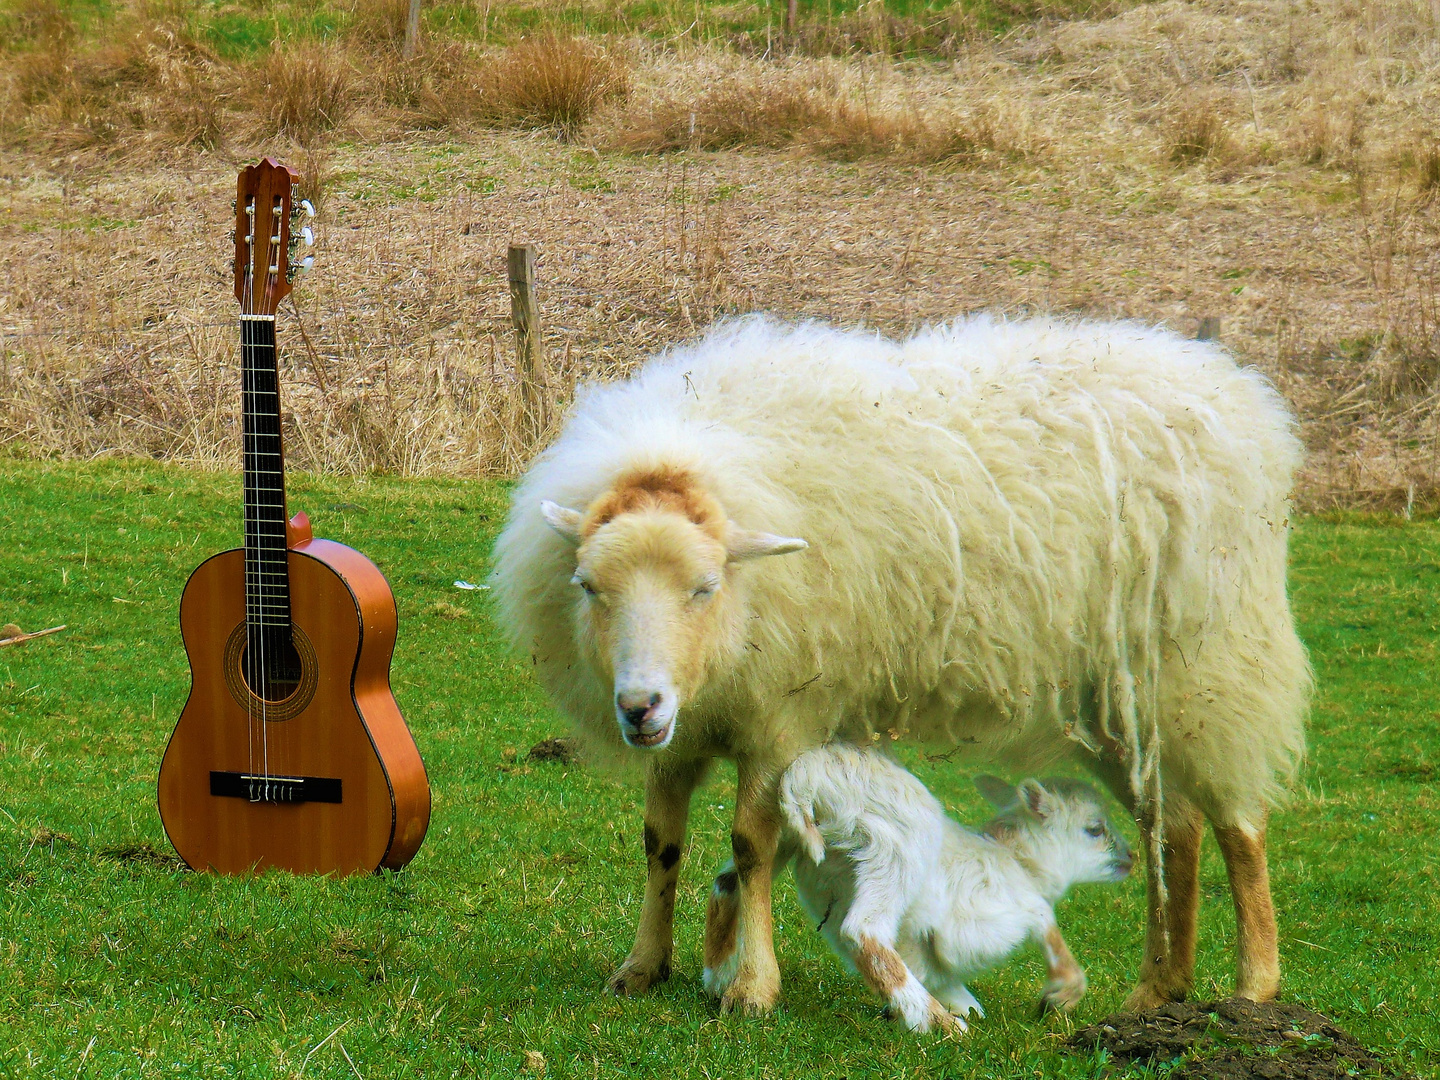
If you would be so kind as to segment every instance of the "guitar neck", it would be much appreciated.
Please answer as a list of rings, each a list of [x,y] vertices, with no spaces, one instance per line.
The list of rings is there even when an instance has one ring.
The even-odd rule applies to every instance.
[[[247,619],[252,635],[258,630],[282,634],[287,640],[291,631],[286,533],[287,520],[274,315],[242,315],[243,431],[245,540],[245,582]]]

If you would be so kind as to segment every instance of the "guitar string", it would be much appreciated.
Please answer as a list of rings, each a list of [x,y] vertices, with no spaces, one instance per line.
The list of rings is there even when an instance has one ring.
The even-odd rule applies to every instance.
[[[261,721],[264,773],[263,795],[268,799],[270,792],[270,780],[268,750],[268,714],[269,668],[265,661],[265,643],[269,635],[265,617],[265,591],[264,576],[258,578],[261,607],[262,672],[261,683],[265,691],[261,695]],[[278,251],[274,251],[277,228],[275,201],[272,197],[266,233],[266,243],[265,306],[268,310],[272,292],[272,277],[270,268],[278,265]],[[279,422],[278,395],[274,401],[277,431]],[[274,348],[266,360],[267,366],[274,360]],[[259,472],[256,476],[257,490],[259,483]],[[259,508],[257,499],[257,518]],[[257,421],[259,416],[257,403]]]
[[[245,543],[243,551],[247,579],[246,598],[246,656],[240,678],[246,689],[247,736],[248,744],[247,764],[252,777],[256,770],[253,692],[249,685],[257,664],[254,650],[256,646],[255,636],[252,630],[252,601],[248,584],[253,542],[250,521],[252,510],[247,499],[244,511]],[[256,215],[255,199],[253,195],[247,199],[248,236],[246,242],[242,313],[247,314],[253,313],[253,263]],[[242,320],[242,388],[243,412],[252,415],[254,400],[251,390],[253,364],[251,358],[248,339],[253,336],[246,322]],[[242,473],[248,466],[248,450],[242,424]],[[249,795],[254,802],[253,786]]]

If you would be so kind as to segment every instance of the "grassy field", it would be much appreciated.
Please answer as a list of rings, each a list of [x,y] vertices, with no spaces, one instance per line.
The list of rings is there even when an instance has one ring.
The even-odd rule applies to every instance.
[[[725,850],[733,772],[724,771],[698,796],[680,907],[676,977],[647,999],[607,999],[600,986],[627,948],[641,887],[639,791],[574,766],[526,763],[527,747],[562,728],[525,671],[502,653],[482,592],[456,590],[454,580],[482,581],[507,494],[501,482],[293,477],[291,507],[310,511],[318,532],[366,550],[390,576],[402,616],[393,686],[428,764],[436,800],[429,840],[406,872],[343,881],[290,878],[219,879],[180,870],[166,843],[153,800],[156,765],[188,687],[176,622],[178,594],[195,563],[237,540],[238,477],[126,462],[59,465],[0,459],[0,619],[31,629],[66,623],[68,631],[0,653],[0,1077],[183,1075],[189,1077],[431,1077],[536,1074],[555,1076],[997,1077],[1097,1075],[1102,1063],[1056,1050],[1076,1019],[1033,1017],[1043,970],[1029,955],[975,985],[990,1014],[960,1043],[909,1036],[881,1018],[879,1006],[830,959],[784,884],[778,906],[783,1006],[763,1021],[719,1016],[698,985],[704,887]],[[1271,846],[1288,997],[1327,1014],[1394,1063],[1425,1077],[1440,1075],[1440,1036],[1433,1019],[1440,885],[1435,687],[1440,541],[1437,524],[1306,519],[1295,529],[1292,591],[1321,685],[1312,723],[1313,753],[1291,808],[1274,821]],[[1139,880],[1082,891],[1062,906],[1061,923],[1092,980],[1079,1022],[1118,1009],[1138,959],[1143,895]],[[1205,858],[1199,993],[1226,992],[1233,934],[1222,868],[1211,844]],[[963,766],[931,762],[914,750],[905,756],[963,820],[983,814]]]

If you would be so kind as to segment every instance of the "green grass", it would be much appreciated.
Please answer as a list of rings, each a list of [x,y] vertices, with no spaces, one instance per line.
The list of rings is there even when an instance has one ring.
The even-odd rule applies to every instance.
[[[698,984],[704,888],[725,851],[734,773],[724,770],[697,798],[679,906],[676,977],[648,998],[616,1001],[600,994],[604,978],[628,947],[643,880],[638,790],[572,766],[524,764],[524,749],[562,728],[522,666],[504,657],[481,593],[456,590],[454,580],[482,581],[508,490],[500,483],[292,477],[291,507],[310,511],[318,533],[352,544],[374,557],[393,583],[402,620],[393,685],[430,770],[436,800],[429,839],[406,872],[354,879],[220,878],[176,870],[154,806],[154,772],[188,686],[175,609],[188,572],[207,554],[236,543],[238,479],[141,463],[61,465],[0,459],[0,618],[33,629],[67,622],[70,630],[0,653],[0,1077],[305,1077],[514,1076],[537,1050],[553,1076],[1083,1077],[1100,1072],[1098,1061],[1059,1055],[1056,1044],[1077,1020],[1033,1017],[1043,971],[1030,954],[976,983],[990,1014],[959,1044],[910,1036],[882,1019],[878,1004],[829,957],[784,884],[777,904],[784,1003],[765,1020],[719,1017]],[[1436,641],[1440,634],[1440,528],[1431,522],[1392,527],[1356,519],[1301,522],[1294,537],[1294,598],[1321,680],[1312,725],[1313,754],[1291,808],[1272,824],[1272,871],[1281,920],[1286,996],[1326,1013],[1400,1067],[1440,1076],[1440,1031],[1433,1019],[1439,920]],[[1139,880],[1081,890],[1061,908],[1061,924],[1092,980],[1079,1022],[1118,1008],[1138,960],[1143,891]],[[1210,844],[1204,861],[1200,993],[1229,988],[1233,929],[1222,868]],[[983,814],[963,769],[909,753],[920,774],[966,820]]]

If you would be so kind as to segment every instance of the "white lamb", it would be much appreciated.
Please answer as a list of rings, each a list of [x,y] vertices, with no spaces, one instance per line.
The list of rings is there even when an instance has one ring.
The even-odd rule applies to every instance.
[[[1075,883],[1120,881],[1130,872],[1132,859],[1126,841],[1113,830],[1097,793],[1086,784],[1067,779],[1025,780],[1016,788],[988,775],[975,778],[977,789],[1001,811],[980,834],[959,827],[918,779],[882,753],[845,744],[833,744],[798,756],[780,781],[780,805],[786,822],[781,855],[792,854],[800,902],[834,951],[880,995],[911,1030],[966,1030],[965,1016],[984,1012],[964,981],[1001,963],[1028,939],[1045,954],[1049,975],[1040,1008],[1072,1008],[1086,990],[1086,979],[1058,930],[1053,906]],[[734,912],[735,871],[729,866],[715,879],[713,910]],[[736,953],[707,957],[706,982],[724,986]]]

